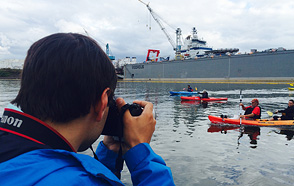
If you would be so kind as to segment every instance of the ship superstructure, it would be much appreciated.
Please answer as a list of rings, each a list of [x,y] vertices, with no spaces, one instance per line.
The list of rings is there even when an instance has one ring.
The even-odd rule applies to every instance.
[[[183,55],[185,59],[189,59],[193,58],[202,57],[208,53],[206,52],[212,51],[212,48],[207,46],[206,41],[198,38],[197,31],[195,27],[193,27],[192,31],[192,35],[189,35],[185,38],[183,47],[181,47],[182,49],[180,50],[181,54],[182,55]]]

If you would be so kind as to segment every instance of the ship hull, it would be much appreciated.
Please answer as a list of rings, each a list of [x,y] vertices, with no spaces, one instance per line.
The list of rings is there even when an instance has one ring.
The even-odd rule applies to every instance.
[[[294,80],[294,75],[293,71],[294,67],[294,50],[285,50],[287,51],[265,52],[259,52],[252,54],[247,54],[227,56],[222,56],[193,59],[183,60],[179,60],[160,62],[141,63],[126,65],[124,69],[124,80],[159,80],[163,81],[182,80],[203,80],[207,81],[226,80],[234,80],[267,81],[290,81]]]

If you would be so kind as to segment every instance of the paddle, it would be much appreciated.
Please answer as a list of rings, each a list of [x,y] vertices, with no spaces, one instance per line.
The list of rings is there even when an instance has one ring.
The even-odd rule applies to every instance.
[[[240,134],[239,134],[237,143],[239,147],[240,143],[240,140],[243,135],[244,131],[244,127],[242,127],[242,119],[243,118],[239,117],[240,119],[240,131],[239,129]],[[240,103],[242,103],[242,88],[240,91]],[[242,115],[242,107],[240,104],[239,108],[240,106],[239,110],[240,108],[240,117]],[[237,146],[237,150],[238,148]]]
[[[273,116],[273,112],[270,111],[266,111],[269,116]]]
[[[242,103],[242,90],[240,90],[240,103]],[[240,115],[242,115],[242,106],[240,105],[239,107]],[[241,128],[242,119],[240,116],[240,126]]]

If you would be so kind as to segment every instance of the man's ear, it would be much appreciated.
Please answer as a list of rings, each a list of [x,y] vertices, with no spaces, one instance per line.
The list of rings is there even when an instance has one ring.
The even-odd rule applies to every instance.
[[[96,119],[99,122],[103,117],[104,113],[106,110],[108,103],[108,96],[110,89],[111,88],[106,88],[103,92],[99,101],[96,105],[95,108],[95,113],[97,114]]]

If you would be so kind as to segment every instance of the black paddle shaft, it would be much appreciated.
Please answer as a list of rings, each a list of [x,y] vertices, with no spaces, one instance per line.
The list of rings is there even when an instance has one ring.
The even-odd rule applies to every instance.
[[[242,90],[240,90],[240,105],[242,102]],[[242,115],[242,112],[241,105],[239,106],[240,108],[240,115]],[[241,116],[240,118],[240,127],[241,125]]]

